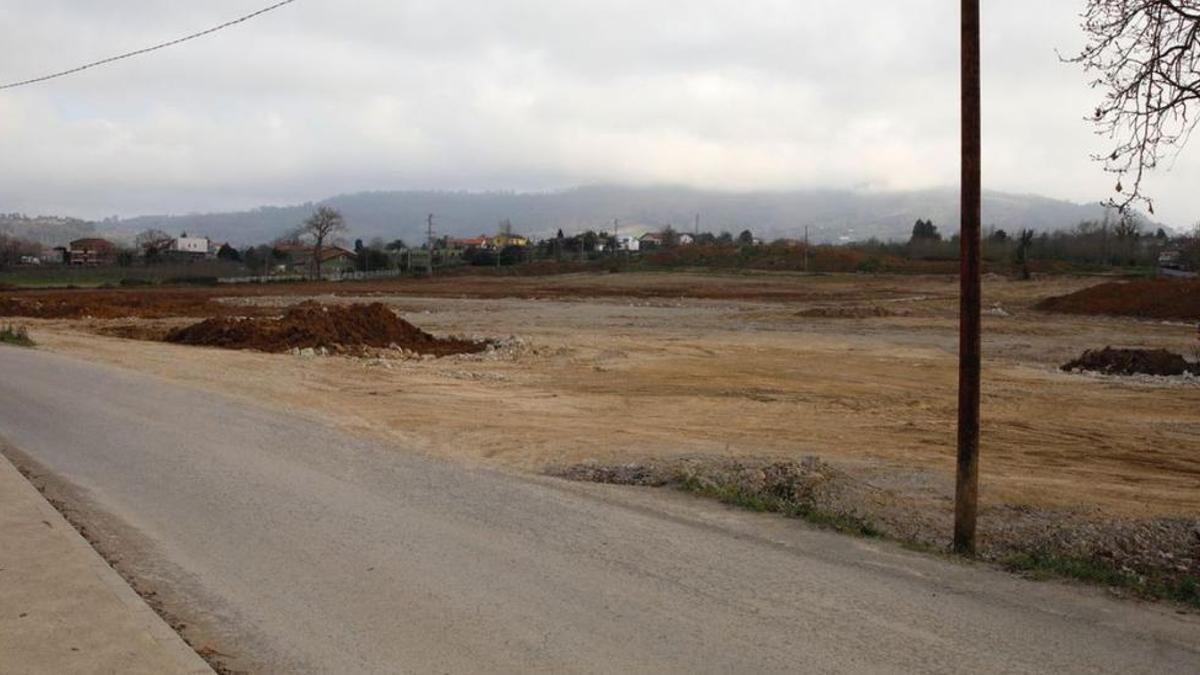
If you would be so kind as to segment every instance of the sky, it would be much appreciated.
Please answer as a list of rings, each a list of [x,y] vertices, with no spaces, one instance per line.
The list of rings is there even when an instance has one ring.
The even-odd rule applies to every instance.
[[[297,0],[290,5],[205,38],[68,77],[0,92],[0,211],[99,217],[218,211],[303,202],[358,190],[549,190],[584,184],[677,185],[738,191],[824,188],[887,191],[956,185],[958,178],[958,5],[954,0],[698,0],[668,2],[653,0],[419,0]],[[1115,180],[1088,158],[1109,146],[1083,119],[1100,99],[1078,67],[1058,60],[1083,46],[1078,16],[1084,0],[1003,0],[984,3],[984,187],[1093,203],[1111,196]],[[0,7],[0,81],[22,80],[188,34],[262,8],[272,0],[5,0]],[[1180,228],[1200,219],[1200,141],[1145,181],[1161,221]]]

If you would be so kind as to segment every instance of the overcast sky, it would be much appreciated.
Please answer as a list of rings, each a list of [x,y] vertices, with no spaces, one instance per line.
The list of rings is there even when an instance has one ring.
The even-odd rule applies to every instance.
[[[200,40],[51,82],[0,92],[0,210],[87,216],[224,210],[314,200],[348,191],[409,188],[542,190],[587,183],[674,184],[735,190],[823,187],[885,190],[954,185],[958,175],[958,1],[945,0],[691,0],[685,3],[648,0],[423,0],[301,1]],[[1077,15],[1083,0],[1008,0],[985,2],[985,186],[1088,202],[1108,197],[1115,181],[1087,158],[1107,146],[1082,119],[1098,100],[1077,67],[1059,64],[1054,49],[1071,52],[1082,44]],[[269,4],[271,0],[5,0],[0,6],[0,81],[32,77],[200,30]],[[1200,141],[1146,183],[1164,222],[1180,226],[1200,220]]]

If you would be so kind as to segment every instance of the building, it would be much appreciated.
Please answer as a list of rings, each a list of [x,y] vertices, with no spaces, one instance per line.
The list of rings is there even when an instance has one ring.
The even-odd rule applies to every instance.
[[[117,247],[110,241],[100,238],[82,238],[70,242],[64,256],[64,262],[70,265],[95,265],[110,264],[116,261]]]
[[[505,232],[501,232],[492,238],[492,247],[499,249],[503,249],[511,246],[522,247],[527,247],[529,244],[529,239],[522,235]]]
[[[640,250],[640,240],[632,235],[625,234],[616,236],[617,246],[618,250],[633,252],[636,252]]]
[[[336,246],[324,246],[321,250],[321,271],[323,275],[332,272],[339,272],[357,269],[357,255],[352,251]],[[290,272],[304,274],[316,274],[316,267],[314,253],[314,247],[305,245],[282,245],[275,248],[288,255],[289,259],[286,269]]]
[[[638,237],[639,247],[642,248],[651,248],[660,247],[663,245],[664,239],[661,233],[657,232],[648,232]]]
[[[211,244],[210,240],[205,237],[189,237],[187,233],[183,232],[180,236],[173,241],[171,246],[169,252],[177,256],[193,258],[199,258],[206,257],[210,254]]]
[[[476,249],[491,249],[494,245],[491,238],[485,235],[481,235],[476,237],[462,238],[451,238],[447,239],[447,248],[454,249],[463,250],[475,248]]]

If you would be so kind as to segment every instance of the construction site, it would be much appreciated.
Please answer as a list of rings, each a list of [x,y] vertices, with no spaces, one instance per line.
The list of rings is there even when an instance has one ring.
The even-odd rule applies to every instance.
[[[0,295],[0,316],[26,326],[40,347],[309,415],[348,431],[388,436],[426,453],[511,470],[606,482],[660,485],[700,476],[713,485],[767,482],[773,467],[785,466],[793,488],[892,537],[944,548],[953,501],[957,318],[957,280],[948,276],[721,274],[695,272],[456,278],[184,288],[7,291]],[[998,560],[1031,547],[1067,547],[1082,555],[1127,555],[1191,578],[1200,573],[1200,442],[1197,319],[1200,315],[1200,284],[1194,281],[1134,281],[1062,276],[1023,281],[985,277],[981,538],[984,554]]]

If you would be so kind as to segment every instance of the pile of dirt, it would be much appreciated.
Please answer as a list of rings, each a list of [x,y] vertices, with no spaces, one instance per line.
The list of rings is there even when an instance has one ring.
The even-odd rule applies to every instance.
[[[1034,306],[1040,310],[1071,314],[1127,316],[1150,319],[1191,321],[1200,320],[1200,280],[1180,279],[1157,279],[1122,282],[1109,282],[1090,287],[1070,294],[1048,298]]]
[[[381,303],[361,304],[346,306],[324,306],[311,301],[297,305],[278,318],[245,318],[215,317],[169,332],[164,340],[174,343],[235,349],[251,349],[268,352],[282,352],[294,349],[323,349],[338,353],[355,353],[367,348],[393,348],[437,356],[484,351],[489,343],[447,338],[437,338],[402,319]]]
[[[897,312],[878,306],[835,306],[831,307],[815,307],[797,312],[797,316],[808,318],[819,318],[852,319],[897,316]]]
[[[1150,350],[1146,349],[1127,349],[1107,347],[1099,350],[1087,350],[1080,357],[1065,364],[1060,368],[1065,371],[1088,371],[1112,375],[1135,375],[1176,376],[1188,373],[1200,374],[1200,364],[1189,363],[1183,356],[1163,349]]]

